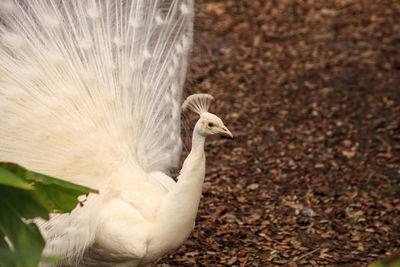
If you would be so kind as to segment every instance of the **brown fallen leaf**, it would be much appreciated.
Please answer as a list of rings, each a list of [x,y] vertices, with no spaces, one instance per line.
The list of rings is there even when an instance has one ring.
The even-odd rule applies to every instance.
[[[237,261],[237,257],[232,257],[231,259],[227,261],[227,265],[232,265]]]

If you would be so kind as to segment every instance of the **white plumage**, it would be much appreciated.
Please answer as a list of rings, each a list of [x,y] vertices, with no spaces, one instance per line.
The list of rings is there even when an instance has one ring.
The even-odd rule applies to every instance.
[[[15,162],[29,169],[101,190],[99,195],[90,195],[83,206],[77,208],[69,215],[53,215],[49,222],[38,222],[47,242],[45,250],[46,255],[60,255],[65,259],[63,264],[88,265],[101,263],[113,266],[117,263],[133,266],[148,264],[180,245],[189,235],[193,227],[205,173],[204,140],[206,135],[220,133],[232,136],[219,118],[207,112],[209,96],[199,95],[187,100],[194,105],[187,105],[201,115],[193,133],[192,150],[185,162],[177,183],[164,173],[178,165],[181,149],[180,126],[182,90],[192,43],[193,13],[193,0],[0,0],[0,137],[0,161]],[[203,108],[196,110],[196,103]]]

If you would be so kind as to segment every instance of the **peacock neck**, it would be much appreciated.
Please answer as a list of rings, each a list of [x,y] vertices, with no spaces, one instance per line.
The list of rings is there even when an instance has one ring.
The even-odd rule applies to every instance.
[[[192,190],[201,190],[201,187],[204,180],[205,170],[205,156],[204,152],[205,136],[200,133],[200,121],[198,121],[193,132],[192,139],[192,147],[190,152],[183,164],[178,181],[177,185],[186,184],[182,182],[190,181]]]
[[[192,137],[192,147],[190,152],[183,164],[177,183],[171,191],[170,193],[178,193],[180,198],[187,198],[193,200],[191,208],[197,212],[197,208],[198,202],[200,198],[202,189],[202,185],[204,181],[205,171],[205,154],[204,152],[205,136],[201,135],[198,129],[198,125],[197,123]]]
[[[194,153],[204,153],[205,136],[201,135],[199,131],[197,129],[197,127],[196,127],[193,133],[192,139],[192,143],[191,154]]]
[[[205,175],[205,158],[204,149],[205,137],[200,134],[195,126],[192,141],[192,149],[188,156],[184,162],[178,181],[174,186],[163,198],[159,207],[155,222],[155,227],[152,240],[149,245],[155,251],[164,253],[181,245],[188,237],[193,229],[200,199]]]

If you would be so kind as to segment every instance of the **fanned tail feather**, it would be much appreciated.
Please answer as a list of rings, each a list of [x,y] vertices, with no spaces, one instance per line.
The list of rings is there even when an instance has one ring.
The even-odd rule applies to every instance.
[[[0,115],[0,161],[15,162],[33,170],[90,186],[93,177],[109,177],[125,160],[135,164],[146,172],[169,169],[177,164],[181,150],[180,129],[180,104],[188,57],[192,43],[193,5],[192,0],[132,0],[128,1],[96,0],[73,0],[69,1],[53,0],[2,0],[0,4]]]

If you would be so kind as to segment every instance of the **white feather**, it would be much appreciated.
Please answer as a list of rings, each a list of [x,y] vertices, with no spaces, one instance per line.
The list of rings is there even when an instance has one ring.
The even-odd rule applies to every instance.
[[[14,160],[27,167],[39,171],[45,171],[56,176],[75,181],[78,174],[80,183],[89,184],[94,172],[106,172],[112,168],[95,161],[84,169],[76,166],[76,174],[71,168],[69,177],[59,171],[64,166],[71,166],[71,152],[78,148],[94,155],[100,154],[99,147],[88,140],[101,139],[108,154],[121,151],[134,156],[132,160],[146,171],[167,170],[172,167],[180,153],[167,160],[165,154],[169,155],[172,148],[179,145],[173,139],[169,143],[158,130],[166,123],[175,136],[179,136],[179,109],[172,108],[180,103],[181,93],[186,71],[188,50],[182,49],[184,43],[191,39],[193,11],[188,3],[180,1],[133,0],[129,1],[64,1],[52,0],[18,1],[7,0],[1,4],[11,10],[3,15],[0,30],[0,94],[15,97],[19,96],[22,101],[9,103],[9,97],[3,97],[0,102],[8,108],[0,110],[4,136],[10,130],[14,136],[15,130],[6,126],[13,122],[8,114],[17,116],[29,126],[29,131],[19,133],[11,140],[1,138],[1,143],[18,144],[21,148],[0,154],[0,160]],[[60,135],[49,135],[51,142],[33,142],[31,133],[40,129],[43,133],[53,132],[53,126],[61,124],[72,130]],[[15,153],[36,154],[37,162],[33,163],[15,156]],[[40,121],[31,110],[40,105],[42,110],[49,110]],[[46,158],[40,154],[40,148],[46,147],[59,141],[57,148],[46,150]],[[152,152],[151,158],[138,144],[145,144]],[[133,125],[135,131],[121,131],[123,125]],[[142,27],[130,27],[130,21]],[[48,162],[48,155],[57,160]],[[51,97],[52,101],[42,102]],[[84,174],[88,181],[82,179]],[[60,107],[57,111],[54,106]]]

